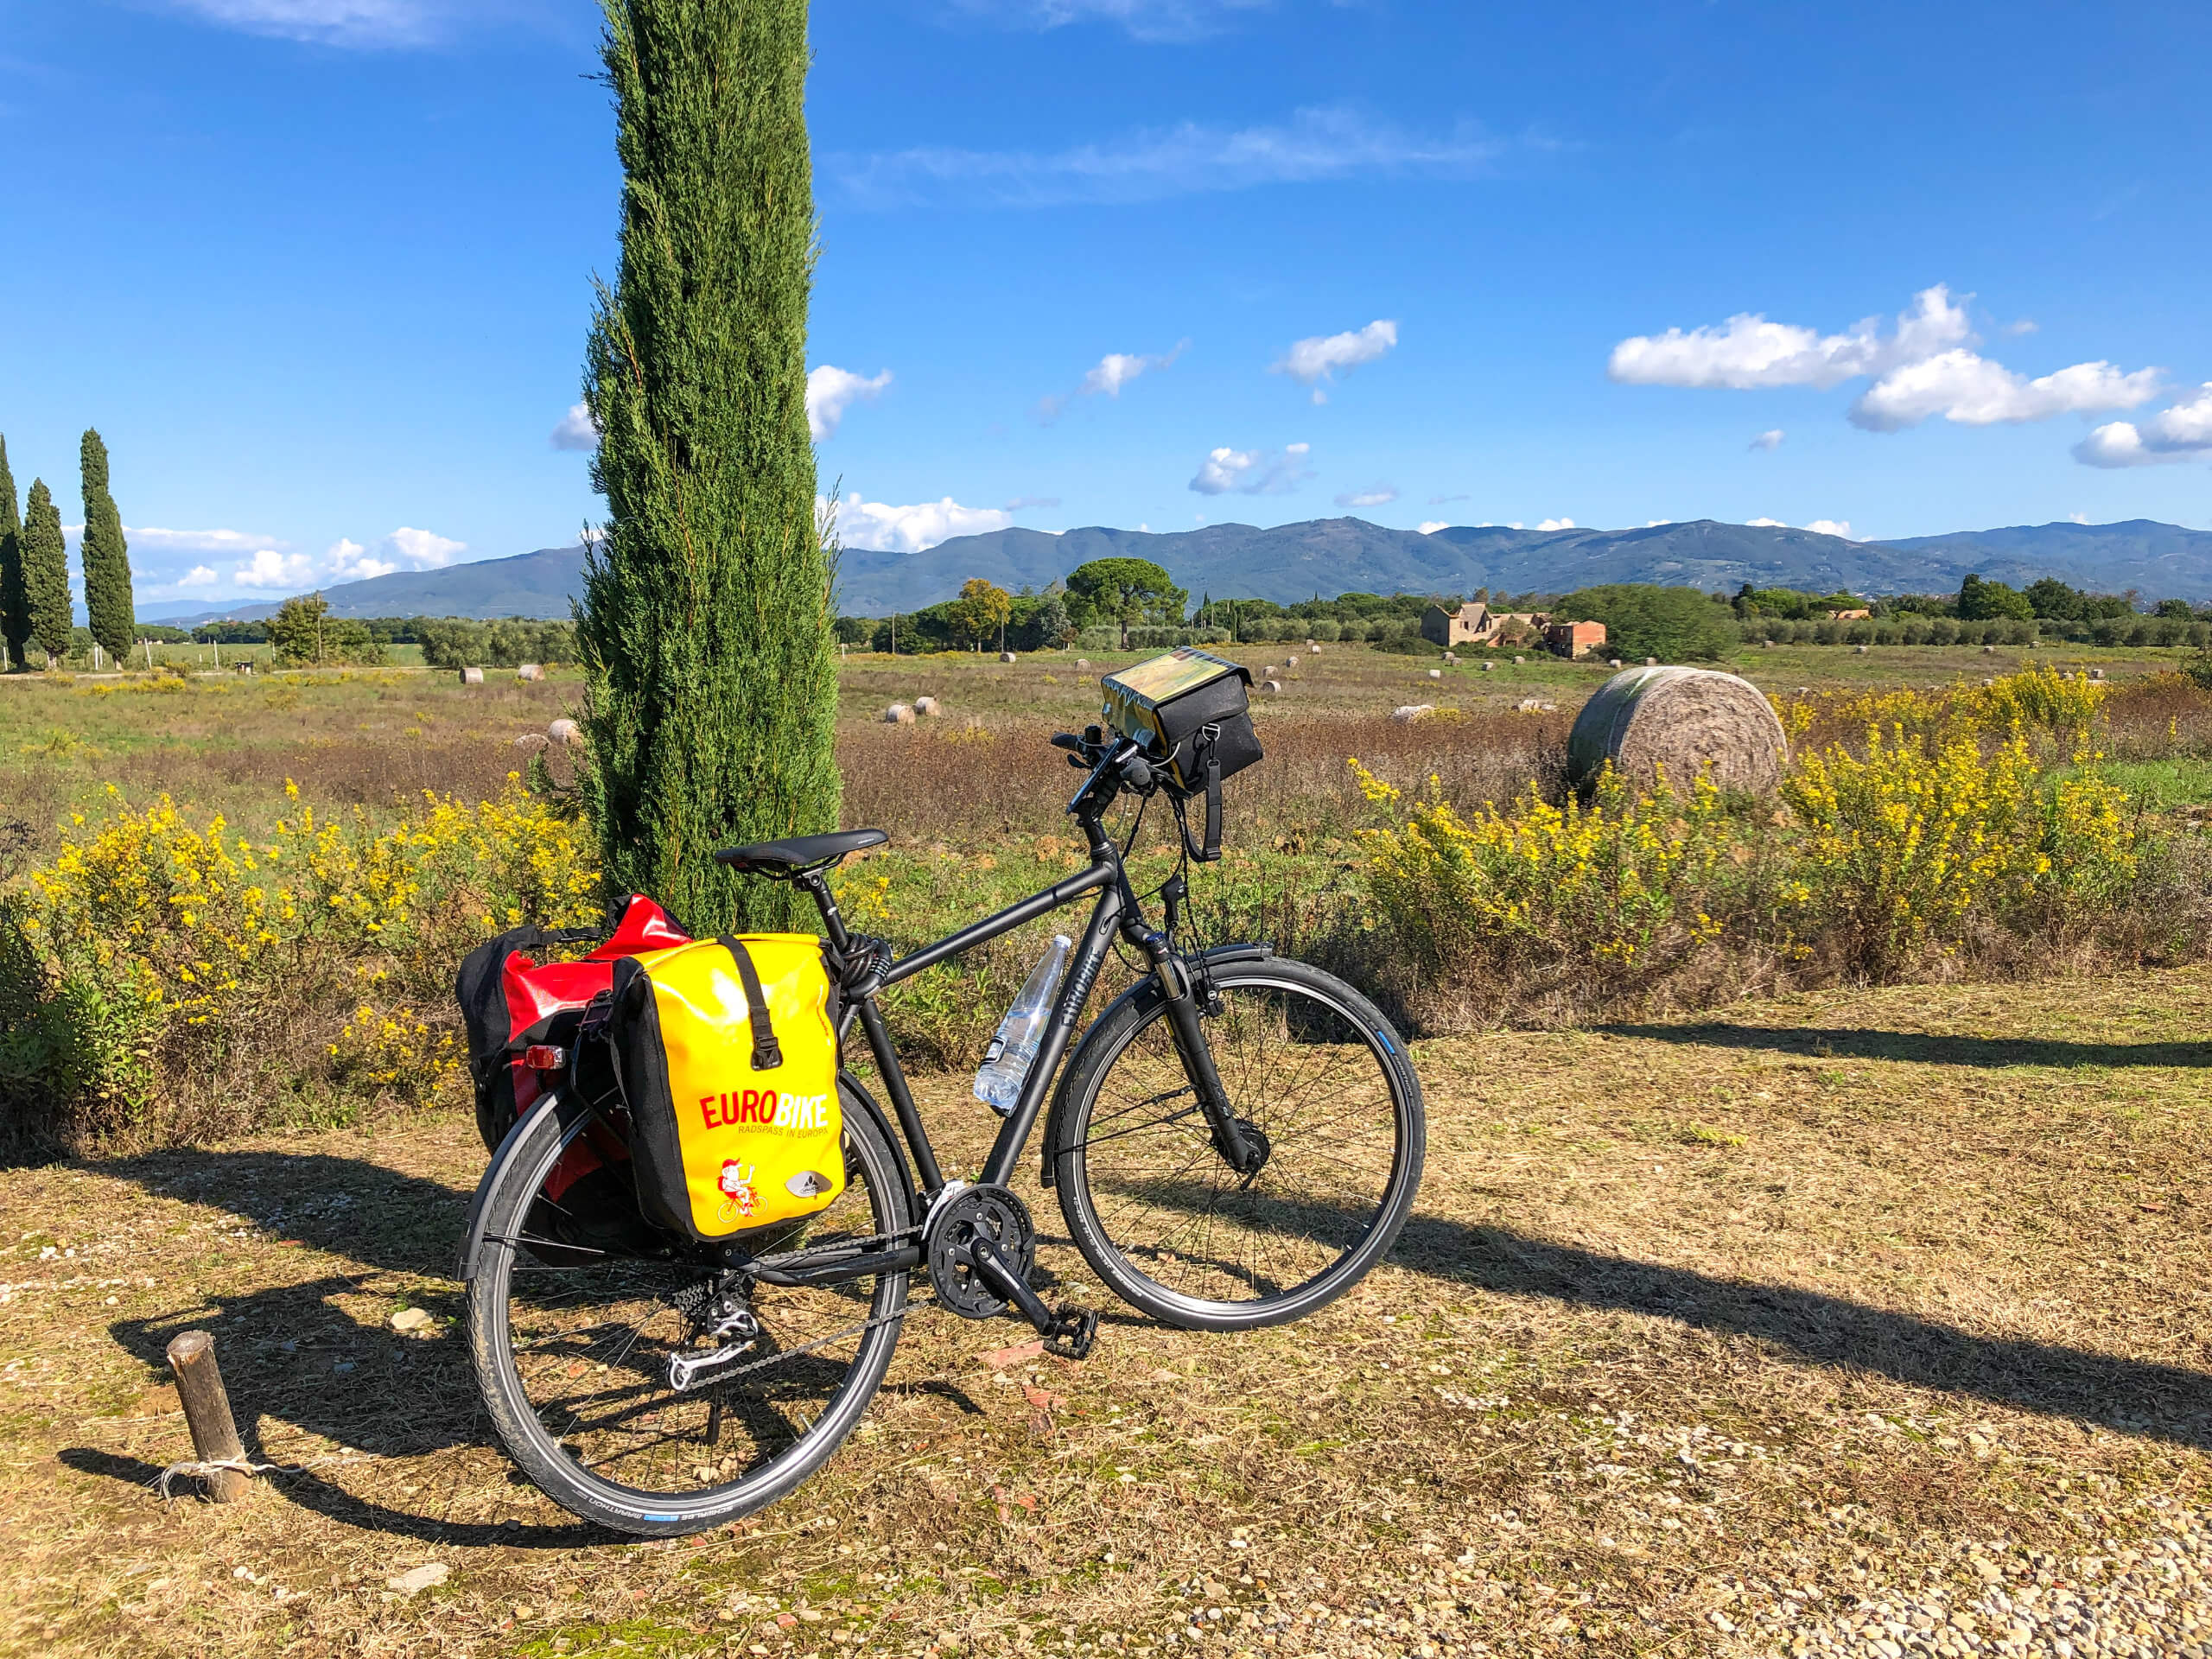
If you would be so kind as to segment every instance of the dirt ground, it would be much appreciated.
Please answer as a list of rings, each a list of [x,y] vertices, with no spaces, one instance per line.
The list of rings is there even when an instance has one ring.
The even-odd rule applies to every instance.
[[[481,1152],[461,1116],[127,1160],[0,1170],[0,1649],[12,1654],[744,1656],[1034,1652],[1780,1653],[1836,1610],[1894,1591],[1971,1586],[2005,1568],[2093,1574],[2205,1499],[2212,1426],[2202,1155],[2212,1122],[2212,975],[1808,996],[1681,1024],[1438,1041],[1418,1051],[1433,1122],[1429,1177],[1403,1243],[1362,1288],[1306,1325],[1234,1338],[1187,1336],[1109,1310],[1090,1362],[986,1357],[1026,1332],[919,1310],[864,1429],[800,1494],[737,1529],[668,1544],[630,1544],[575,1524],[511,1472],[474,1403],[447,1274]],[[251,1455],[282,1466],[238,1506],[162,1500],[149,1483],[190,1448],[160,1357],[169,1336],[194,1325],[213,1331]],[[957,1152],[981,1149],[981,1110],[949,1077],[925,1100]],[[1086,1300],[1099,1294],[1071,1249],[1048,1242],[1041,1260]],[[388,1581],[435,1563],[445,1581],[410,1596]],[[390,1323],[409,1306],[436,1316],[416,1336]]]

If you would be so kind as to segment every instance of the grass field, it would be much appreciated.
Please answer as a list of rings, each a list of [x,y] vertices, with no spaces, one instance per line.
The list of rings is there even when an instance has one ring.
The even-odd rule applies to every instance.
[[[1416,1046],[1433,1124],[1429,1176],[1404,1241],[1366,1284],[1307,1325],[1237,1338],[1192,1338],[1110,1311],[1087,1363],[993,1354],[1026,1332],[918,1311],[871,1421],[814,1483],[741,1529],[671,1546],[634,1546],[582,1531],[512,1475],[475,1408],[446,1274],[483,1154],[460,1101],[222,1145],[0,1169],[0,1648],[2,1652],[798,1658],[837,1653],[1706,1653],[1982,1651],[2024,1630],[2048,1653],[2186,1653],[2212,1629],[2203,1532],[2212,1419],[2201,1172],[2212,971],[2181,970],[1815,994],[1624,1026],[1436,1038]],[[0,863],[50,855],[70,814],[159,796],[254,827],[284,812],[283,785],[378,818],[422,791],[493,794],[580,695],[575,677],[482,684],[397,669],[277,676],[0,680]],[[1555,771],[1572,714],[1607,670],[1544,659],[1450,669],[1356,647],[1275,648],[1285,690],[1257,712],[1269,759],[1234,788],[1220,925],[1298,945],[1305,920],[1351,892],[1363,804],[1346,757],[1402,785],[1436,772],[1455,800],[1502,799]],[[1057,877],[1078,858],[1059,810],[1074,778],[1043,739],[1096,716],[1096,674],[1126,658],[1040,655],[1017,663],[853,657],[843,668],[844,821],[890,829],[894,848],[854,870],[847,895],[880,930],[912,940]],[[2113,776],[2177,834],[2200,835],[2212,793],[2212,702],[2169,677],[2174,652],[1782,647],[1732,664],[1777,693],[1944,684],[2051,660],[2145,688],[2107,733]],[[148,1483],[189,1449],[160,1355],[173,1333],[214,1330],[253,1456],[287,1465],[234,1509],[161,1502]],[[943,1028],[942,1070],[917,1080],[933,1131],[972,1161],[991,1123],[966,1094],[966,1069],[1040,927],[980,978],[925,977],[901,1029]],[[1031,1169],[1021,1182],[1048,1236],[1041,1262],[1080,1300],[1098,1298]],[[2132,1596],[2092,1643],[2052,1609]],[[924,694],[944,700],[936,720],[887,726],[882,708]],[[1168,842],[1157,823],[1137,839],[1139,868],[1165,872]],[[386,1581],[434,1561],[449,1578],[412,1597]],[[436,1316],[414,1337],[389,1323],[410,1306]],[[1435,703],[1446,718],[1393,721],[1406,702]]]
[[[1181,1335],[1110,1311],[1088,1363],[989,1357],[1023,1332],[918,1311],[870,1421],[809,1487],[737,1530],[659,1547],[586,1534],[512,1476],[474,1408],[447,1274],[481,1151],[459,1114],[124,1160],[0,1171],[0,1646],[11,1653],[636,1656],[978,1653],[1757,1653],[1848,1637],[1870,1607],[1950,1609],[1942,1651],[1974,1651],[2118,1580],[2176,1581],[2098,1650],[2171,1654],[2202,1637],[2207,1604],[2156,1548],[2205,1504],[2212,1433],[2201,1152],[2212,1117],[2204,1065],[2212,976],[2189,972],[1997,989],[1910,988],[1750,1006],[1690,1023],[1435,1041],[1418,1049],[1433,1125],[1430,1174],[1404,1242],[1357,1292],[1306,1325],[1231,1338]],[[215,1331],[251,1453],[288,1466],[235,1508],[162,1503],[149,1483],[189,1447],[159,1359],[168,1337],[192,1325]],[[927,1091],[930,1120],[972,1157],[984,1130],[957,1077]],[[1030,1173],[1050,1273],[1096,1297]],[[451,1576],[413,1598],[386,1580],[430,1562]],[[407,1306],[438,1317],[427,1338],[391,1330]]]

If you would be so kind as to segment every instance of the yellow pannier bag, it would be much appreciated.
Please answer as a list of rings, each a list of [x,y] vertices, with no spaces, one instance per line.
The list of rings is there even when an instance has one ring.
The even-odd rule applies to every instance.
[[[827,1207],[844,1188],[845,1169],[837,1082],[836,993],[817,937],[771,934],[718,938],[623,958],[615,964],[607,1033],[631,1122],[631,1145],[640,1205],[650,1221],[679,1235],[707,1242],[808,1217]]]

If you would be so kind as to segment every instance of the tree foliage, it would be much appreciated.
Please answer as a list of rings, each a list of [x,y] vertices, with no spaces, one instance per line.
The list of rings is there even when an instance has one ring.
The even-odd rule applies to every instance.
[[[806,321],[815,245],[804,95],[808,57],[806,0],[606,0],[602,59],[615,101],[618,155],[625,173],[616,283],[601,289],[588,348],[585,398],[601,435],[593,480],[608,501],[605,534],[588,558],[579,622],[590,760],[581,779],[612,889],[652,893],[696,930],[813,925],[811,909],[786,887],[742,880],[710,859],[714,848],[834,828],[838,804],[829,560],[815,519],[816,471],[804,404]]]
[[[119,661],[126,658],[135,639],[135,616],[127,546],[119,512],[111,491],[109,455],[97,429],[86,429],[80,442],[81,487],[86,516],[80,550],[88,626],[95,641]]]
[[[377,665],[386,660],[384,646],[375,639],[365,621],[329,617],[327,602],[318,594],[286,599],[275,617],[267,620],[265,635],[281,667]]]
[[[576,633],[572,622],[515,618],[488,621],[463,618],[422,618],[416,620],[413,630],[421,643],[425,664],[432,668],[457,669],[467,666],[515,667],[525,663],[548,664],[576,660]]]
[[[1652,656],[1665,663],[1717,659],[1739,642],[1732,611],[1700,590],[1686,587],[1662,587],[1637,584],[1609,584],[1589,588],[1565,596],[1552,610],[1556,620],[1596,620],[1606,625],[1608,652],[1627,660]]]
[[[0,672],[12,666],[28,666],[26,650],[31,632],[22,562],[22,528],[15,483],[8,461],[4,437],[0,437]]]
[[[1181,623],[1188,601],[1187,592],[1175,586],[1163,568],[1153,561],[1126,557],[1109,557],[1090,561],[1070,574],[1066,579],[1068,610],[1078,627],[1111,623],[1119,626],[1125,646],[1129,627],[1149,623],[1167,626]]]
[[[35,479],[29,497],[23,528],[20,537],[30,639],[45,654],[50,667],[58,664],[67,653],[72,622],[66,550],[60,514],[42,479]]]
[[[984,578],[971,578],[963,584],[959,598],[951,603],[948,619],[957,637],[979,646],[1002,629],[1011,615],[1011,595]]]
[[[1979,620],[2005,619],[2031,620],[2036,613],[2029,596],[2000,582],[1987,581],[1971,572],[1963,578],[1957,601],[1957,611],[1961,620]]]

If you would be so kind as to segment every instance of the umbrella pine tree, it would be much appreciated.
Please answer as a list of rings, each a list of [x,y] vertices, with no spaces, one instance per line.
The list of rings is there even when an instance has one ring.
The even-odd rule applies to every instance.
[[[135,632],[135,619],[127,547],[118,511],[110,491],[108,454],[98,430],[89,429],[83,434],[80,448],[85,524],[80,550],[88,626],[94,640],[121,664],[127,662]]]
[[[806,321],[815,242],[804,95],[808,60],[806,0],[606,0],[603,52],[624,174],[619,274],[600,294],[588,347],[584,395],[601,435],[593,481],[607,499],[607,519],[587,563],[577,631],[588,683],[583,796],[601,836],[610,886],[653,894],[696,931],[813,925],[812,909],[782,886],[741,881],[709,859],[715,847],[835,828],[839,790],[833,751],[836,699],[830,563],[816,517],[816,474],[804,404]]]

